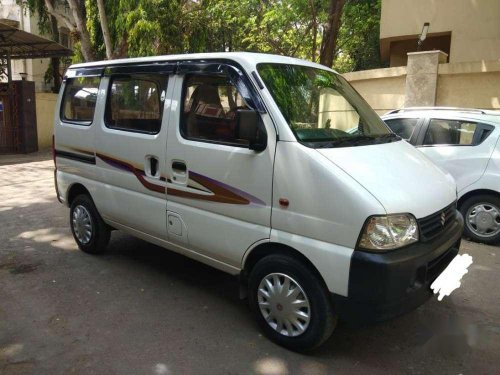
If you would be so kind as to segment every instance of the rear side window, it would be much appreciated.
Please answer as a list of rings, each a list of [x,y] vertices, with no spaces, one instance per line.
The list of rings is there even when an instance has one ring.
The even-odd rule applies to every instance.
[[[236,115],[238,109],[249,109],[243,99],[227,76],[215,75],[192,75],[186,77],[184,85],[183,98],[183,106],[181,126],[181,133],[186,138],[201,141],[214,142],[231,145],[244,146],[248,146],[248,141],[239,137]]]
[[[90,125],[93,119],[97,99],[97,95],[100,81],[100,77],[78,77],[74,78],[68,78],[66,82],[65,89],[62,101],[61,112],[61,116],[64,121],[79,123],[83,125]]]
[[[160,132],[163,107],[163,103],[165,98],[166,82],[167,77],[163,76],[130,76],[120,77],[111,77],[105,113],[105,123],[108,128],[123,130],[127,131],[154,134]]]
[[[474,134],[478,125],[472,122],[453,120],[431,119],[423,143],[425,145],[474,145]]]
[[[385,120],[386,123],[393,132],[405,140],[409,140],[412,136],[419,119],[417,118],[403,118],[399,119],[395,119]]]

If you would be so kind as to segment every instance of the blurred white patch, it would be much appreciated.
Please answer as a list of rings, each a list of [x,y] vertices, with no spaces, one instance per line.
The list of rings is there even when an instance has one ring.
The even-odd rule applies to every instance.
[[[439,293],[438,300],[441,301],[445,296],[449,296],[453,291],[461,286],[460,280],[468,271],[468,267],[472,264],[473,260],[471,256],[467,254],[457,255],[447,267],[432,284],[431,288],[435,294]]]
[[[270,357],[272,358],[267,358],[261,359],[256,361],[254,367],[255,373],[259,375],[284,375],[288,374],[288,370],[286,365],[284,361],[280,359]]]
[[[157,363],[154,367],[153,365],[153,373],[156,375],[166,375],[170,374],[170,372],[165,364],[161,363]]]

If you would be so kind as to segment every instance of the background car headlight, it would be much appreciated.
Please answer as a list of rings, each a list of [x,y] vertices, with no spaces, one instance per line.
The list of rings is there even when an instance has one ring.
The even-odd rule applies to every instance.
[[[418,241],[419,238],[417,222],[413,215],[407,214],[395,214],[397,215],[375,216],[369,218],[363,229],[363,233],[359,242],[359,247],[367,250],[380,251],[395,249]]]

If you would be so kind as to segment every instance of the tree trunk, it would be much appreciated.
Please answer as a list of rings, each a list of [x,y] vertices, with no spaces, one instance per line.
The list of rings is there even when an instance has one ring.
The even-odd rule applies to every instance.
[[[311,60],[312,62],[316,62],[317,50],[317,42],[318,26],[318,22],[316,8],[314,4],[314,0],[309,0],[309,5],[311,9],[312,21],[313,24],[312,29],[312,36],[313,38],[312,43],[311,56]]]
[[[107,59],[112,59],[113,57],[113,50],[111,40],[106,13],[105,9],[104,0],[97,0],[97,2],[99,14],[103,36],[106,52]]]
[[[73,17],[76,23],[76,28],[78,32],[80,37],[81,49],[83,57],[87,61],[91,61],[95,60],[95,56],[93,48],[90,39],[89,33],[86,24],[85,18],[83,13],[77,0],[67,0],[70,8],[72,12]]]
[[[325,25],[323,33],[323,37],[320,54],[320,63],[330,68],[332,67],[335,54],[338,34],[341,22],[342,11],[346,0],[330,0],[329,13],[327,24]]]
[[[59,71],[60,69],[60,57],[52,57],[51,60],[52,75],[53,85],[53,92],[58,93],[60,89],[61,83],[61,76]],[[52,36],[53,40],[59,43],[61,42],[59,33],[58,24],[56,17],[50,15],[50,19]]]
[[[58,23],[62,25],[64,24],[68,29],[73,30],[76,28],[76,27],[72,21],[67,15],[62,12],[59,11],[54,4],[54,0],[45,0],[44,2],[48,12],[51,16],[55,17]]]

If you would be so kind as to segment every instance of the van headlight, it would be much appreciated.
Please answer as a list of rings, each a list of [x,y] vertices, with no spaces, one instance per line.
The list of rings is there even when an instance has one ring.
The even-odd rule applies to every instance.
[[[396,249],[418,241],[419,237],[417,221],[413,215],[409,214],[394,214],[396,215],[378,216],[370,217],[365,224],[358,246],[363,249],[374,251],[382,251]]]

